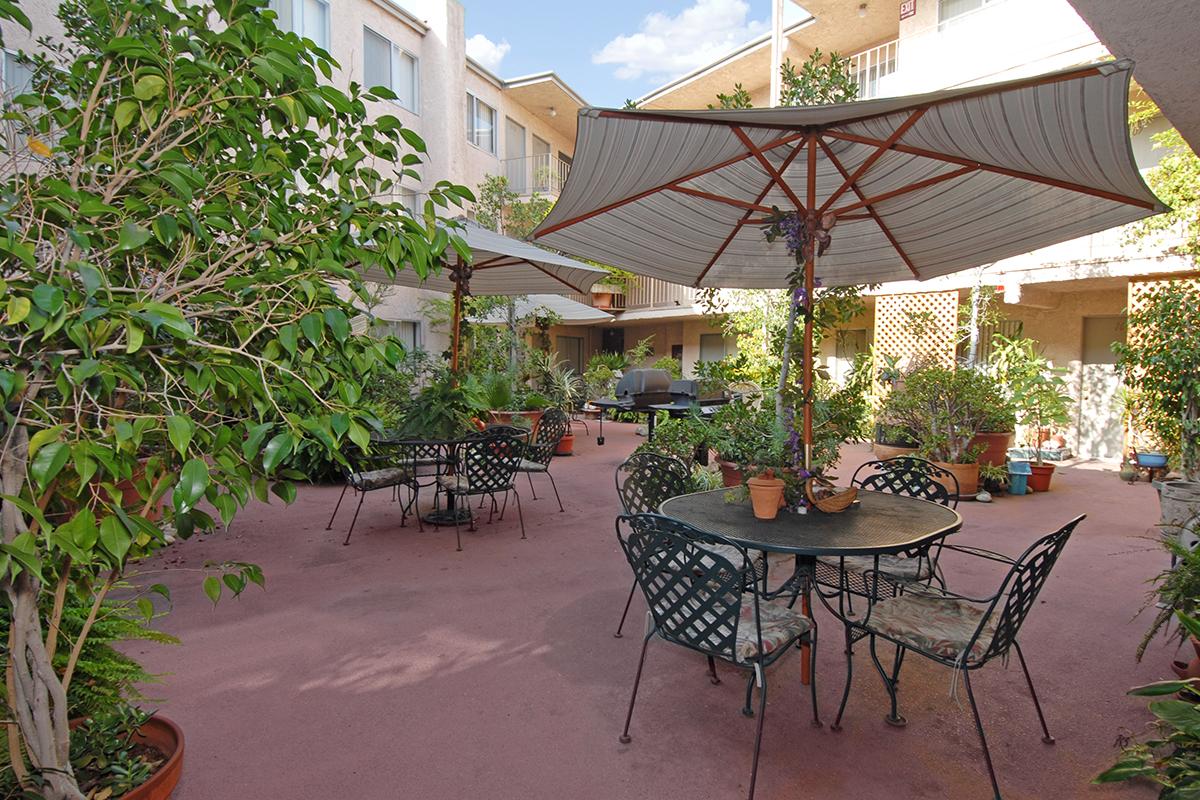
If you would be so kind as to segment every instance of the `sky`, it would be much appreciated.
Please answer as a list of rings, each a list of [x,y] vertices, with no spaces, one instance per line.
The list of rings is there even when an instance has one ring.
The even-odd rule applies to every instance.
[[[696,68],[711,62],[747,41],[770,30],[771,0],[601,0],[548,2],[544,0],[461,0],[466,10],[467,54],[504,79],[552,69],[592,106],[618,106]],[[787,22],[806,16],[799,6],[785,2]]]

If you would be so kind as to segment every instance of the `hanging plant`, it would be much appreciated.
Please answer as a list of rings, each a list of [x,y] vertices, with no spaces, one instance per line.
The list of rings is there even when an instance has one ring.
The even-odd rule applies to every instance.
[[[798,268],[788,274],[789,285],[793,287],[804,285],[804,266],[807,260],[821,256],[827,251],[832,241],[830,232],[836,223],[836,216],[832,213],[823,214],[819,218],[813,213],[802,214],[798,211],[785,212],[772,205],[772,212],[768,219],[768,223],[763,229],[767,241],[772,244],[779,239],[784,239],[789,252],[794,258]]]

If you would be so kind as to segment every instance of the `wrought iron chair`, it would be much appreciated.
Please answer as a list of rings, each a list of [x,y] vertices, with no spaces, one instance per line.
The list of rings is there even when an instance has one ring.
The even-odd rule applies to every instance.
[[[810,667],[815,667],[817,628],[815,620],[782,601],[770,601],[761,595],[752,557],[745,548],[722,536],[706,533],[680,522],[652,513],[618,517],[617,537],[647,602],[651,627],[643,642],[621,742],[630,743],[629,729],[649,641],[654,637],[705,654],[711,660],[718,659],[748,673],[744,715],[755,716],[751,704],[755,684],[760,688],[749,797],[754,795],[767,698],[767,667],[805,643],[810,646]],[[821,726],[818,712],[814,669],[811,684],[814,726]],[[731,560],[722,553],[736,554]]]
[[[392,489],[394,499],[399,500],[398,489],[403,486],[410,490],[409,501],[401,504],[401,527],[405,527],[407,514],[416,507],[418,489],[416,485],[414,472],[404,460],[395,443],[377,441],[372,444],[372,452],[366,454],[356,447],[346,451],[344,455],[349,465],[344,471],[345,482],[326,529],[331,530],[333,522],[348,489],[353,490],[359,499],[343,544],[348,545],[365,497],[368,492],[386,489]]]
[[[439,476],[437,480],[440,489],[451,500],[462,500],[469,511],[471,505],[470,498],[483,495],[491,496],[493,502],[489,512],[489,525],[496,509],[495,497],[501,493],[505,496],[499,517],[501,521],[507,505],[508,493],[512,493],[516,500],[522,539],[526,538],[519,495],[515,487],[515,476],[522,457],[524,445],[517,437],[503,433],[495,434],[484,431],[467,436],[454,445],[453,473]],[[456,513],[454,517],[456,536],[456,550],[461,551],[461,521]],[[475,515],[471,510],[469,530],[475,531]]]
[[[929,500],[953,508],[957,506],[958,482],[953,474],[922,458],[903,456],[890,459],[866,462],[855,471],[850,484],[865,490],[896,494]],[[944,587],[937,565],[942,544],[938,542],[923,550],[905,554],[879,556],[878,569],[883,579],[885,590],[894,593],[909,583],[928,583],[934,579]],[[863,574],[876,568],[873,556],[849,556],[839,559],[819,558],[816,564],[816,581],[820,586],[864,597],[870,596]]]
[[[985,598],[972,598],[929,586],[911,587],[905,594],[873,600],[863,619],[846,622],[847,682],[833,729],[837,731],[848,700],[852,670],[851,646],[856,639],[869,638],[870,655],[890,697],[889,725],[903,726],[906,722],[897,709],[897,680],[904,652],[910,650],[962,673],[995,798],[1001,797],[984,730],[971,686],[970,673],[997,658],[1006,659],[1010,649],[1015,650],[1022,668],[1043,733],[1043,742],[1053,743],[1017,637],[1021,627],[1074,529],[1086,516],[1081,514],[1058,530],[1037,540],[1017,559],[974,547],[944,545],[947,549],[1008,564],[1010,568],[996,593]],[[876,638],[893,642],[898,648],[890,676],[876,654]],[[868,579],[874,581],[880,577],[880,572],[868,571]]]
[[[569,420],[565,412],[557,408],[550,408],[544,412],[529,442],[525,447],[525,454],[518,467],[518,471],[527,474],[533,499],[537,499],[532,478],[533,473],[545,474],[550,480],[561,512],[565,511],[562,505],[553,476],[550,472],[550,466],[559,443],[569,430]]]

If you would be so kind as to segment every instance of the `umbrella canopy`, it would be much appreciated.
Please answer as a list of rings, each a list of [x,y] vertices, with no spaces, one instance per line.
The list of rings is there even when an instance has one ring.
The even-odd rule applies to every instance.
[[[606,271],[526,242],[502,235],[469,220],[460,219],[460,234],[472,251],[471,271],[469,281],[470,293],[478,295],[505,295],[588,293],[592,285],[608,275]],[[365,276],[368,280],[451,293],[456,290],[451,269],[447,269],[430,275],[423,280],[411,270],[400,270],[393,279],[386,277],[382,271],[368,270]]]
[[[815,265],[815,279],[827,286],[932,278],[1123,224],[1165,210],[1143,181],[1132,156],[1126,117],[1132,62],[1118,60],[1010,82],[916,96],[809,107],[699,111],[630,111],[590,108],[582,110],[572,172],[552,212],[532,235],[539,243],[675,283],[699,287],[783,288],[796,263],[782,243],[767,244],[761,229],[773,210],[836,217],[829,247]]]
[[[538,294],[529,296],[524,299],[516,301],[514,316],[518,318],[525,317],[543,308],[552,312],[560,318],[563,325],[580,325],[613,321],[613,315],[582,303],[557,295]],[[504,309],[495,309],[492,313],[484,317],[470,319],[475,324],[507,324],[507,316]]]

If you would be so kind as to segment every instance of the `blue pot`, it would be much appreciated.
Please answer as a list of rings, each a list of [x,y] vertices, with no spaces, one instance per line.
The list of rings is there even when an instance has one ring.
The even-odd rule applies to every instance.
[[[1009,486],[1008,491],[1010,495],[1025,495],[1027,492],[1027,484],[1028,478],[1032,473],[1031,465],[1025,461],[1013,461],[1008,464],[1009,478]]]
[[[1146,468],[1161,468],[1166,466],[1168,462],[1168,455],[1161,453],[1151,452],[1153,453],[1136,453],[1136,459],[1139,466]]]

